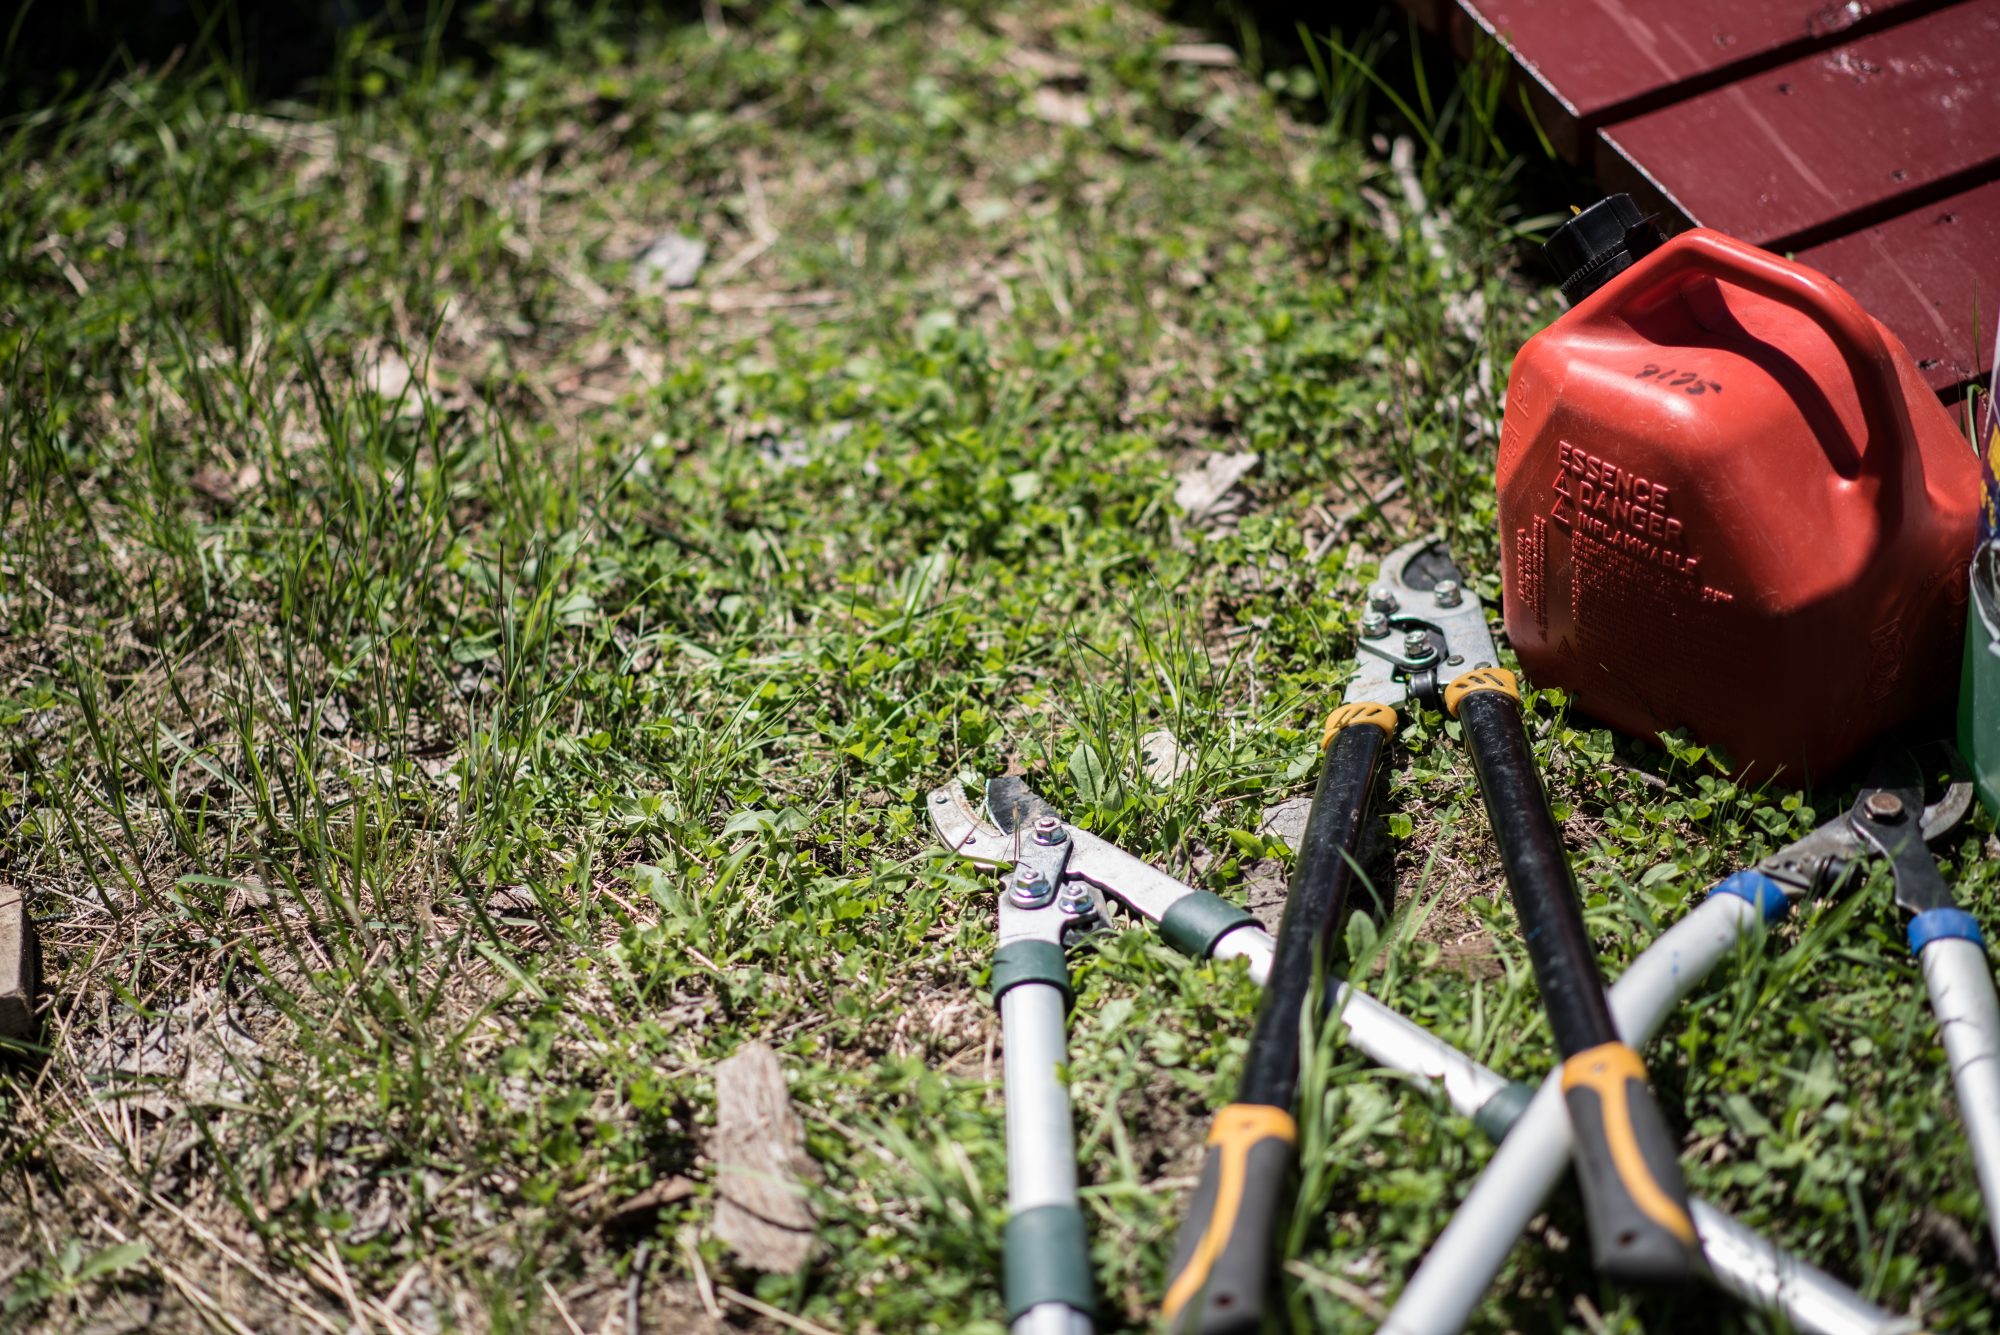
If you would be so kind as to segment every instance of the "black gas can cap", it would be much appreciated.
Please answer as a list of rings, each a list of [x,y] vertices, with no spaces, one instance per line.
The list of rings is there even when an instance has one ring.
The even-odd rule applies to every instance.
[[[1573,305],[1663,243],[1665,236],[1649,216],[1642,214],[1630,196],[1620,193],[1608,197],[1575,214],[1551,235],[1543,247],[1544,257],[1557,274],[1564,297]]]

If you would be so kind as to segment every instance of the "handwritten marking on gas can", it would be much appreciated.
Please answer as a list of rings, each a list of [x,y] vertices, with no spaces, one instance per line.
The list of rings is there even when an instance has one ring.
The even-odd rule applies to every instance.
[[[1685,395],[1700,396],[1710,392],[1721,394],[1724,388],[1719,381],[1701,378],[1698,373],[1671,367],[1663,368],[1654,363],[1646,363],[1641,370],[1635,373],[1634,379],[1656,379],[1657,383],[1682,390]]]

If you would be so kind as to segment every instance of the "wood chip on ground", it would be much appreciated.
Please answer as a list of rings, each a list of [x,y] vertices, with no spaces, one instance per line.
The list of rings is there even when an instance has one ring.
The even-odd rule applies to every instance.
[[[789,1273],[801,1268],[812,1250],[814,1217],[804,1182],[814,1166],[804,1150],[804,1128],[791,1106],[782,1068],[774,1051],[754,1042],[745,1046],[717,1066],[717,1127],[710,1150],[718,1166],[715,1233],[745,1265],[772,1273]]]

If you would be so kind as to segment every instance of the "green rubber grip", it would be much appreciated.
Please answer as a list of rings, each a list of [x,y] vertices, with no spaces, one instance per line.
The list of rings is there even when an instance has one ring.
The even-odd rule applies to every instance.
[[[1241,926],[1256,922],[1255,917],[1242,908],[1209,892],[1195,891],[1174,902],[1162,916],[1159,927],[1162,937],[1175,949],[1196,959],[1206,959],[1223,936]]]
[[[1297,1125],[1285,1110],[1258,1104],[1232,1104],[1219,1111],[1210,1132],[1202,1174],[1170,1268],[1162,1313],[1168,1327],[1181,1335],[1220,1335],[1261,1329],[1270,1279],[1275,1268],[1274,1235],[1294,1158]]]
[[[1606,1277],[1625,1283],[1670,1284],[1703,1274],[1706,1267],[1689,1211],[1672,1135],[1649,1089],[1644,1064],[1633,1048],[1610,1042],[1577,1054],[1563,1062],[1562,1082],[1575,1140],[1574,1161],[1586,1208],[1596,1266]]]
[[[1003,1287],[1010,1323],[1036,1306],[1059,1302],[1087,1315],[1094,1313],[1095,1297],[1085,1219],[1079,1206],[1052,1204],[1024,1210],[1008,1218],[1003,1235]]]
[[[1508,1084],[1490,1098],[1473,1115],[1474,1126],[1496,1144],[1501,1142],[1530,1105],[1536,1092],[1533,1086],[1516,1081]]]
[[[991,994],[996,1004],[1008,989],[1024,983],[1042,983],[1058,988],[1064,996],[1066,1006],[1074,1003],[1074,996],[1063,948],[1051,942],[1031,939],[1014,941],[1000,947],[993,956],[990,985]]]

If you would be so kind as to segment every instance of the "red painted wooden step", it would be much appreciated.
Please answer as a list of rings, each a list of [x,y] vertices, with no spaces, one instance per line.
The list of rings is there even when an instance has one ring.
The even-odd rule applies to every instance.
[[[1811,0],[1777,4],[1740,0],[1678,0],[1672,4],[1649,4],[1641,0],[1464,0],[1454,27],[1455,44],[1464,55],[1475,40],[1498,40],[1509,49],[1527,77],[1538,121],[1563,155],[1588,167],[1595,143],[1588,132],[1608,122],[1623,119],[1763,67],[1892,24],[1902,17],[1937,7],[1943,0],[1847,0],[1843,4]]]
[[[1620,158],[1600,157],[1598,171],[1608,185],[1651,183],[1689,218],[1759,245],[1781,250],[1816,243],[1909,207],[1896,202],[1915,192],[1987,180],[2000,165],[2000,0],[1974,0],[1696,96],[1602,130],[1603,142]]]
[[[1443,8],[1462,54],[1478,41],[1504,41],[1519,64],[1532,111],[1553,142],[1596,174],[1602,191],[1628,190],[1669,226],[1703,224],[1797,258],[1834,276],[1905,342],[1939,392],[1953,397],[1990,370],[1993,322],[2000,311],[2000,0],[1454,0],[1402,0],[1433,29]]]
[[[1867,309],[1899,335],[1933,386],[1942,389],[1980,377],[1989,362],[1996,316],[2000,316],[2000,183],[1989,183],[1876,226],[1801,252],[1797,259],[1837,280]]]

